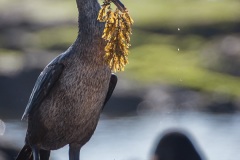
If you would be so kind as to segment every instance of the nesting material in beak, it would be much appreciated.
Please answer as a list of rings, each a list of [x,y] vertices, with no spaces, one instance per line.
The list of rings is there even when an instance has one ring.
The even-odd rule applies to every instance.
[[[125,12],[127,10],[123,3],[119,0],[111,0],[117,7],[121,12]]]
[[[105,58],[106,62],[109,66],[113,72],[122,71],[123,71],[125,66],[128,62],[129,47],[131,46],[130,41],[130,36],[132,33],[132,29],[131,29],[133,22],[132,18],[131,18],[127,9],[119,0],[105,0],[103,5],[99,12],[98,19],[101,22],[105,22],[105,26],[102,37],[104,39],[107,41],[107,45],[105,47]],[[112,1],[116,6],[117,7],[115,11],[112,11],[111,4]]]

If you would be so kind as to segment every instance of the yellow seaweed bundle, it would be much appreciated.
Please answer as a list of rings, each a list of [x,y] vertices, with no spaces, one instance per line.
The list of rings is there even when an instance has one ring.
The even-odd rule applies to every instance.
[[[130,35],[132,34],[132,30],[131,27],[133,23],[133,21],[129,14],[129,13],[125,7],[121,11],[117,8],[116,7],[115,11],[112,11],[110,4],[111,5],[112,0],[105,0],[103,5],[99,12],[98,19],[101,22],[105,22],[105,27],[103,33],[102,38],[106,40],[107,42],[105,49],[106,54],[105,55],[105,59],[111,70],[115,72],[118,71],[124,71],[124,67],[128,62],[129,47],[131,46],[130,41]]]

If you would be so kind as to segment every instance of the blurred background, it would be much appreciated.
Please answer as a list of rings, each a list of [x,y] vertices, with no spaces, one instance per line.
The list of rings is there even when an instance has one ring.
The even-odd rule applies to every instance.
[[[117,73],[119,81],[111,99],[105,108],[95,133],[89,143],[82,148],[81,155],[83,160],[95,160],[99,159],[110,160],[150,160],[161,133],[170,128],[177,128],[188,132],[195,138],[195,143],[206,159],[215,160],[233,160],[240,159],[239,151],[240,147],[240,131],[239,127],[240,121],[240,26],[240,1],[236,0],[122,0],[130,12],[135,22],[133,27],[132,46],[130,50],[129,63],[125,68],[125,72]],[[27,0],[0,0],[0,159],[13,159],[24,143],[26,128],[26,122],[20,120],[35,82],[43,67],[50,62],[52,58],[66,50],[77,37],[77,10],[75,1],[69,0],[41,0],[37,1]],[[68,159],[68,146],[52,153],[52,159]]]

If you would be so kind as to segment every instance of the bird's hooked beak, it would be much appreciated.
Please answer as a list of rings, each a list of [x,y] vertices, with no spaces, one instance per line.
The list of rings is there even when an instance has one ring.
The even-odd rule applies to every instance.
[[[128,10],[126,8],[120,0],[111,0],[117,7],[121,12],[125,12]]]

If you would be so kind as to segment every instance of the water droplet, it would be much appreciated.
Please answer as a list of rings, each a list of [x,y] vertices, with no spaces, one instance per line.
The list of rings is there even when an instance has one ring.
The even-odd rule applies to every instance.
[[[179,51],[180,51],[179,47],[178,50]]]
[[[180,28],[178,28],[178,31],[180,31]]]
[[[6,127],[5,123],[0,119],[0,135],[4,135]]]

